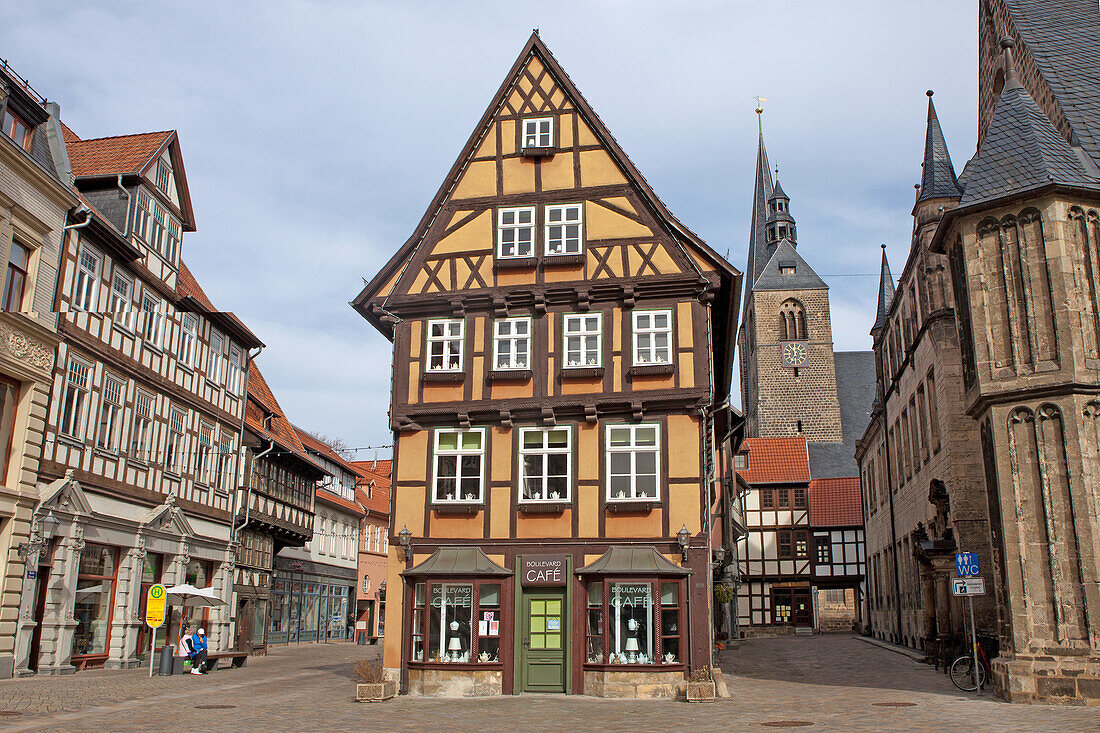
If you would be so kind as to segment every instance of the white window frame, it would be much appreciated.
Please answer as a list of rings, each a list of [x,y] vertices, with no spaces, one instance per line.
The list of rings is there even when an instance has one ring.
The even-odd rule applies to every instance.
[[[211,382],[217,385],[222,384],[222,370],[224,358],[224,352],[226,337],[213,328],[211,330],[206,378]]]
[[[183,459],[186,455],[187,411],[181,408],[173,407],[170,411],[164,463],[164,470],[169,473],[178,475],[182,473]]]
[[[602,333],[603,312],[590,312],[588,313],[568,313],[563,315],[562,326],[563,349],[562,354],[562,367],[566,369],[597,368],[602,366],[602,352],[603,348]],[[586,337],[595,336],[597,341],[594,363],[589,362],[592,356],[586,345]],[[579,363],[570,363],[569,355],[571,350],[579,352]],[[570,322],[579,322],[582,330],[570,332]],[[588,326],[588,321],[591,317],[596,319],[596,328],[592,331]],[[577,339],[577,345],[575,349],[570,349],[570,339]]]
[[[214,426],[201,420],[199,427],[199,433],[197,441],[194,479],[196,483],[207,486],[211,485],[210,477],[211,467],[214,463],[212,454],[214,444],[213,440]]]
[[[182,238],[182,231],[181,224],[169,213],[167,216],[167,229],[165,241],[164,255],[171,265],[175,265],[177,259]]]
[[[102,388],[100,392],[100,406],[96,445],[98,449],[114,453],[117,449],[119,435],[121,431],[122,416],[126,389],[126,380],[117,378],[109,374],[105,374]]]
[[[148,242],[151,248],[161,254],[165,237],[167,230],[165,219],[167,215],[167,211],[160,203],[153,202],[149,241]]]
[[[143,188],[139,188],[137,192],[137,197],[135,209],[135,220],[133,233],[142,240],[148,242],[149,238],[150,226],[153,214],[153,206],[150,194]]]
[[[63,389],[63,396],[58,416],[59,433],[79,440],[83,439],[84,428],[89,399],[89,382],[93,374],[93,365],[80,359],[70,358],[66,371],[66,379]]]
[[[177,356],[178,362],[189,369],[193,367],[193,362],[198,341],[198,317],[189,313],[183,313],[180,320],[180,334],[178,343]],[[190,327],[187,326],[190,321]]]
[[[573,432],[570,424],[551,427],[524,427],[519,430],[519,486],[518,501],[523,504],[568,502],[572,502],[573,466],[572,452],[573,444]],[[565,488],[564,496],[552,498],[548,486],[548,464],[550,455],[564,455],[566,459]],[[526,459],[531,456],[538,456],[542,458],[542,468],[541,475],[537,477],[542,483],[542,497],[536,498],[526,497],[527,469]],[[565,431],[567,444],[563,447],[546,447],[546,434],[552,431]],[[536,448],[527,448],[525,437],[532,433],[541,433],[543,437],[543,445]]]
[[[234,435],[222,429],[217,445],[217,452],[215,464],[214,489],[223,493],[228,493],[231,487],[234,449]]]
[[[112,278],[111,293],[111,310],[114,315],[114,325],[128,332],[133,332],[135,316],[133,300],[135,288],[134,279],[130,277],[117,268]],[[124,295],[120,293],[119,288],[120,282],[126,289]]]
[[[522,120],[522,128],[521,149],[546,148],[554,147],[554,117],[541,117],[539,118],[526,118]],[[534,144],[528,144],[530,137],[534,137]]]
[[[673,361],[673,313],[671,309],[657,309],[653,310],[633,310],[632,315],[633,366],[664,365],[671,365]],[[656,336],[663,333],[667,336],[667,343],[664,349],[667,353],[667,359],[657,361],[656,357],[661,348],[655,345]],[[667,325],[664,329],[652,325],[659,314],[667,317]],[[649,335],[650,343],[648,347],[641,347],[639,343],[643,335]],[[639,325],[646,317],[649,321],[649,325]]]
[[[71,299],[71,306],[74,310],[83,311],[93,311],[97,302],[99,278],[103,262],[103,256],[90,246],[82,244],[77,253],[76,264],[76,271],[74,277],[73,293]],[[95,261],[92,269],[88,270],[85,265],[85,256]]]
[[[484,500],[486,463],[486,428],[437,428],[433,436],[432,473],[432,485],[431,502],[437,504],[482,504]],[[459,491],[463,479],[474,478],[472,474],[464,474],[462,470],[462,457],[475,456],[479,457],[478,486],[478,495],[471,499],[460,498]],[[453,498],[440,497],[439,476],[440,458],[451,456],[456,458],[455,489]],[[466,434],[476,434],[480,436],[480,448],[476,450],[461,448],[462,438]],[[444,449],[439,447],[440,435],[456,434],[458,447],[454,449]]]
[[[233,395],[238,395],[241,385],[241,371],[242,351],[240,347],[235,344],[230,343],[226,366],[227,373],[226,378],[226,387],[228,392]]]
[[[531,370],[532,325],[532,317],[500,318],[494,321],[494,342],[492,370],[497,371],[520,370]],[[519,352],[518,346],[520,342],[524,343],[523,355],[524,359],[522,363],[518,360]],[[517,334],[516,329],[522,323],[526,331],[522,334]],[[501,366],[501,357],[506,357],[506,364]]]
[[[606,498],[607,502],[661,501],[661,456],[662,448],[660,423],[647,423],[631,424],[617,423],[605,425],[606,483]],[[637,455],[643,452],[652,452],[655,456],[655,496],[639,496],[637,485],[638,474],[637,469]],[[623,497],[613,496],[612,483],[612,455],[619,453],[630,454],[630,492]],[[637,434],[640,429],[654,429],[654,446],[639,446],[637,442]],[[612,432],[625,430],[630,432],[630,443],[626,445],[612,446]]]
[[[138,389],[135,390],[132,415],[129,455],[130,459],[143,462],[147,462],[152,451],[152,440],[156,409],[156,396],[151,393]],[[143,412],[143,404],[148,409],[147,413]]]
[[[143,336],[146,342],[154,348],[160,350],[162,342],[164,317],[163,304],[160,296],[146,289],[142,295],[141,306],[144,321]]]
[[[511,259],[530,258],[535,256],[537,222],[535,207],[519,207],[515,208],[502,208],[497,211],[497,259]],[[514,254],[504,254],[505,233],[513,233],[513,239],[510,243],[514,249]],[[526,243],[526,251],[520,252],[519,233],[523,230],[529,230],[529,239]],[[529,218],[529,222],[520,222],[521,217],[525,215]],[[505,221],[510,218],[510,222]]]
[[[320,530],[320,540],[318,544],[318,553],[322,555],[327,554],[327,548],[328,522],[326,516],[322,515],[321,517]]]
[[[465,319],[433,319],[427,321],[426,336],[426,346],[427,366],[429,372],[459,372],[463,370],[465,332]],[[437,343],[443,344],[442,352],[439,356],[440,360],[438,368],[432,363],[435,358],[431,347]],[[457,362],[454,361],[455,354],[447,345],[457,341],[458,346],[457,351]],[[437,325],[441,325],[445,331],[442,335],[433,335],[433,328]],[[458,325],[458,332],[457,336],[450,332],[452,327]]]
[[[585,244],[583,203],[567,203],[565,204],[549,204],[544,206],[544,252],[546,256],[558,256],[583,254]],[[574,225],[578,228],[575,247],[570,247],[567,243],[568,238],[563,228]],[[556,251],[552,249],[554,239],[560,240],[560,249]],[[554,221],[554,212],[561,212],[561,219]],[[562,230],[555,235],[554,229]],[[570,217],[575,214],[575,218]]]

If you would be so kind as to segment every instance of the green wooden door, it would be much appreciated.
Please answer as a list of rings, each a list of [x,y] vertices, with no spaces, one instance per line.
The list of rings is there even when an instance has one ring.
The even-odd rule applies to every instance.
[[[524,667],[524,692],[565,692],[565,684],[567,637],[567,620],[564,616],[564,594],[560,591],[541,592],[529,592],[524,598],[525,610],[523,625],[523,645],[522,660]]]

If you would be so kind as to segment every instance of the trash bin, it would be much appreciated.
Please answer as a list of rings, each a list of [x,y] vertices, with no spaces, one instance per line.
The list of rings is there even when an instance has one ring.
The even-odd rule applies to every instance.
[[[164,676],[172,675],[174,658],[173,653],[172,646],[166,645],[160,649],[159,670],[159,675]]]

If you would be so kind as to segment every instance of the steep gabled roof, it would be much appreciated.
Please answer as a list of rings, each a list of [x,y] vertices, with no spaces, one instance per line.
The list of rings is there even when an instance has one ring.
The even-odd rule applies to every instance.
[[[360,471],[354,464],[343,457],[332,447],[304,429],[292,424],[291,426],[294,430],[299,440],[306,451],[317,455],[339,466],[348,472],[356,476],[360,475]]]
[[[361,477],[357,482],[357,499],[364,508],[377,514],[389,515],[390,506],[391,484],[392,459],[369,461],[353,461],[352,465],[358,469]],[[373,483],[373,487],[368,496],[368,485]]]
[[[174,131],[163,131],[114,136],[90,139],[80,139],[70,131],[66,138],[67,147],[73,174],[79,178],[92,176],[139,175],[160,154],[175,136]]]
[[[809,492],[809,517],[811,526],[818,527],[856,526],[863,524],[862,505],[859,477],[813,479],[810,483]]]
[[[800,290],[828,289],[828,285],[822,280],[808,263],[802,258],[789,240],[785,239],[779,242],[771,256],[761,270],[751,291]],[[793,265],[795,270],[793,275],[783,274],[779,268]]]
[[[1056,184],[1100,190],[1100,180],[1086,170],[1081,160],[1036,104],[1020,82],[1013,67],[1010,50],[1006,50],[1006,81],[985,135],[976,154],[967,164],[960,179],[964,192],[959,207],[983,204],[1020,193]]]
[[[758,141],[758,151],[754,185],[747,270],[745,277],[746,295],[743,308],[748,309],[750,300],[747,296],[754,289],[758,278],[768,260],[768,248],[766,242],[767,203],[772,196],[773,188],[768,159],[763,137],[761,132]]]
[[[241,341],[246,348],[256,348],[265,344],[232,313],[217,310],[203,290],[186,264],[181,259],[177,280],[176,291],[180,298],[191,302],[192,308],[183,307],[184,311],[192,309],[202,312],[223,329],[231,333]]]
[[[782,483],[808,483],[810,478],[807,444],[805,437],[759,437],[743,439],[741,450],[746,453],[748,467],[737,471],[744,481],[751,485]]]
[[[928,113],[921,183],[917,203],[934,198],[960,198],[962,194],[949,154],[948,150],[932,99],[933,92],[928,90]]]
[[[594,134],[661,223],[675,236],[701,251],[718,270],[735,281],[734,300],[738,296],[736,279],[741,275],[739,271],[673,215],[629,158],[535,31],[530,37],[444,180],[413,234],[381,270],[365,286],[351,304],[362,315],[376,325],[380,325],[366,307],[368,301],[401,270],[423,240],[430,226],[447,200],[456,181],[475,152],[479,143],[522,72],[528,59],[533,55],[545,66],[571,100]]]
[[[263,439],[271,441],[280,449],[293,455],[326,476],[331,474],[320,466],[309,456],[292,425],[286,416],[255,362],[251,362],[249,366],[248,397],[245,414],[245,426],[250,432]],[[265,414],[272,415],[267,427],[263,426]]]

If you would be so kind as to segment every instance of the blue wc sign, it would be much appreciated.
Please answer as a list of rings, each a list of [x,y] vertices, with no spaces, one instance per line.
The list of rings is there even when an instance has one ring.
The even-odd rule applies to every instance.
[[[979,562],[977,553],[965,552],[956,554],[956,562],[957,574],[962,577],[976,576],[980,574]]]

